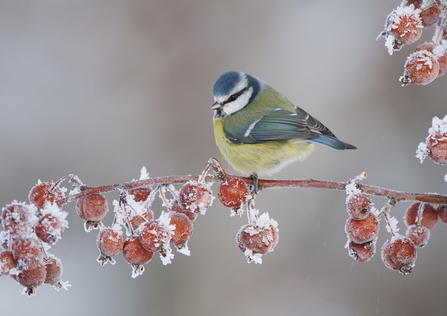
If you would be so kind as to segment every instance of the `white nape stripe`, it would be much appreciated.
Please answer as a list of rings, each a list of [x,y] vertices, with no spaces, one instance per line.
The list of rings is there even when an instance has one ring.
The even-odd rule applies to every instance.
[[[251,132],[255,126],[262,118],[259,118],[259,119],[255,121],[251,124],[250,125],[246,132],[245,131],[244,137],[247,137]]]

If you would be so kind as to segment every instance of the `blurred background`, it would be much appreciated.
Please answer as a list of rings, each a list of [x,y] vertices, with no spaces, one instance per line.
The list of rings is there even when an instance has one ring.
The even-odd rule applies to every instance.
[[[317,179],[345,181],[364,171],[369,175],[363,183],[404,191],[447,193],[447,186],[443,179],[447,169],[428,160],[422,164],[414,157],[418,143],[424,141],[433,116],[444,117],[447,113],[446,97],[447,75],[426,86],[401,87],[399,80],[407,55],[417,47],[416,43],[389,57],[383,40],[374,40],[382,30],[387,15],[400,1],[235,1],[80,1],[0,1],[0,200],[3,206],[15,200],[27,202],[29,189],[39,180],[50,181],[72,173],[91,186],[121,183],[137,178],[141,167],[146,166],[151,176],[201,174],[210,156],[220,159],[229,173],[235,173],[223,160],[214,142],[212,127],[212,87],[219,74],[229,70],[241,70],[261,78],[327,125],[341,139],[359,147],[356,151],[340,152],[318,145],[311,159],[294,164],[275,176],[279,179]],[[76,216],[74,203],[65,206],[70,226],[63,238],[51,251],[64,262],[64,279],[73,284],[69,290],[57,292],[47,285],[38,288],[36,297],[20,296],[21,287],[8,277],[0,277],[1,315],[28,315],[43,311],[48,315],[252,315],[444,315],[447,307],[446,294],[447,228],[441,223],[433,230],[428,245],[419,251],[415,270],[405,277],[384,267],[379,253],[368,263],[357,263],[347,255],[344,227],[347,217],[344,192],[312,189],[265,190],[256,199],[256,206],[279,222],[280,240],[274,252],[264,257],[262,265],[248,264],[235,243],[235,235],[247,217],[230,217],[230,212],[216,201],[206,215],[198,217],[189,246],[192,256],[177,254],[171,265],[165,267],[155,255],[142,276],[132,280],[130,267],[119,255],[116,266],[97,264],[96,232],[85,234],[82,220]],[[406,233],[402,218],[408,203],[400,203],[391,213],[400,220],[401,233]],[[383,220],[377,249],[389,238]],[[425,29],[421,42],[431,39],[434,31]],[[387,200],[374,197],[376,207],[381,208]],[[109,226],[114,218],[111,211],[103,222]],[[153,209],[158,215],[162,208],[157,201]],[[111,202],[117,195],[107,194]]]

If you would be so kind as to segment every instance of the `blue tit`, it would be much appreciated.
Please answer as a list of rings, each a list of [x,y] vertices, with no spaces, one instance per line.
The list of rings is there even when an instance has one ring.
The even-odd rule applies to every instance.
[[[224,157],[235,170],[243,174],[251,175],[255,181],[255,191],[257,186],[257,175],[270,175],[277,172],[290,163],[299,160],[301,161],[310,155],[314,148],[314,143],[319,143],[340,150],[357,148],[353,145],[340,141],[330,130],[319,121],[300,108],[294,105],[282,94],[274,89],[263,81],[251,75],[238,71],[230,71],[221,75],[214,84],[213,93],[215,102],[211,108],[214,112],[213,124],[216,143]]]

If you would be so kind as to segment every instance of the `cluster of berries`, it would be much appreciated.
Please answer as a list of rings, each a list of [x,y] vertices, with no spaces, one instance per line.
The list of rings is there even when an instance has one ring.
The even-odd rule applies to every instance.
[[[398,234],[397,224],[397,220],[389,215],[389,211],[394,204],[391,202],[379,212],[375,209],[369,196],[358,189],[355,181],[363,179],[367,174],[363,174],[355,178],[347,186],[347,211],[350,217],[346,222],[345,229],[348,239],[347,247],[349,255],[355,260],[359,262],[365,262],[370,260],[374,255],[376,251],[376,245],[379,228],[379,219],[381,215],[384,215],[387,225],[387,230],[391,233],[392,238],[384,243],[381,249],[381,258],[386,267],[392,270],[398,271],[404,275],[409,274],[415,266],[417,255],[417,248],[423,248],[427,243],[430,235],[430,231],[436,226],[439,217],[447,225],[447,205],[439,205],[436,209],[433,205],[426,203],[414,203],[407,208],[404,217],[404,221],[407,227],[406,236]]]
[[[432,161],[438,164],[447,164],[447,114],[442,120],[437,117],[433,117],[432,122],[432,126],[429,128],[427,137],[425,143],[420,143],[416,152],[416,157],[420,159],[421,163],[428,155],[432,160]]]
[[[40,182],[31,189],[29,196],[29,204],[15,201],[2,209],[2,224],[5,230],[0,233],[0,275],[9,275],[24,287],[24,293],[31,295],[35,293],[35,289],[42,284],[49,284],[58,289],[62,288],[67,289],[69,284],[61,280],[63,270],[62,261],[49,252],[52,245],[56,244],[62,237],[68,225],[66,218],[67,214],[54,201],[64,198],[64,189],[59,187],[59,183]]]
[[[436,25],[435,33],[431,42],[420,45],[413,53],[409,55],[404,66],[404,74],[399,79],[405,87],[409,84],[426,85],[444,74],[447,69],[447,7],[445,1],[437,0],[403,0],[400,6],[395,9],[387,16],[384,30],[377,38],[384,37],[386,46],[390,55],[395,51],[400,50],[403,45],[407,45],[415,43],[422,36],[422,29]]]

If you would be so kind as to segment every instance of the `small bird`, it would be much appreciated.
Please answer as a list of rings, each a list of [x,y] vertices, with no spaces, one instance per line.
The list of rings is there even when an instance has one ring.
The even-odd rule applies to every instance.
[[[211,108],[214,112],[213,124],[216,143],[224,157],[235,170],[243,174],[250,175],[253,179],[256,193],[258,175],[270,175],[277,172],[293,161],[303,160],[310,155],[314,148],[314,143],[319,143],[340,150],[357,148],[353,145],[340,141],[330,130],[319,121],[297,106],[293,105],[285,96],[261,80],[251,75],[238,71],[228,71],[221,75],[214,84],[213,93],[215,102]]]

